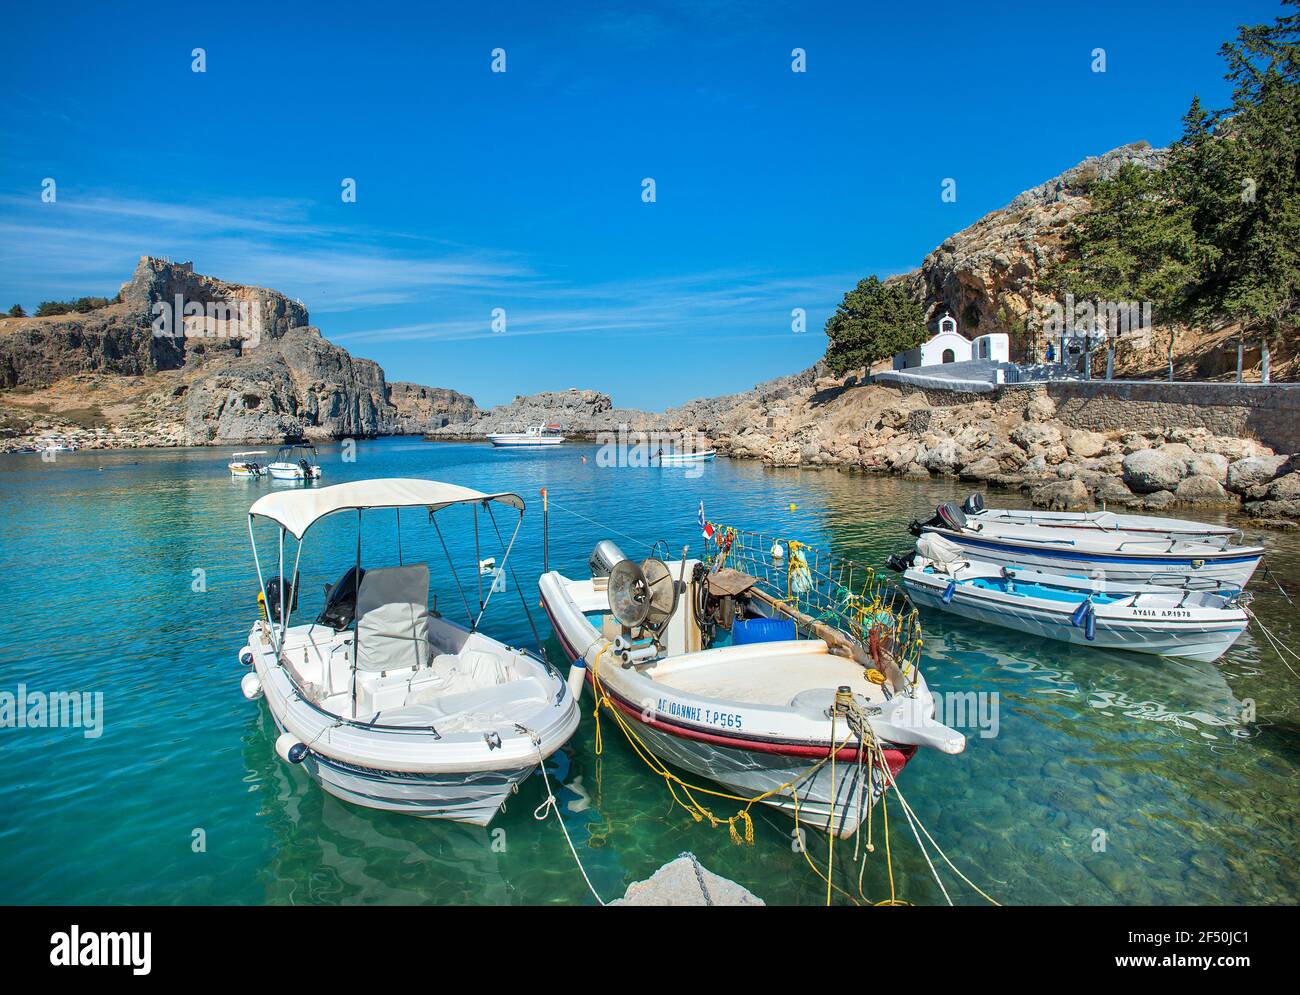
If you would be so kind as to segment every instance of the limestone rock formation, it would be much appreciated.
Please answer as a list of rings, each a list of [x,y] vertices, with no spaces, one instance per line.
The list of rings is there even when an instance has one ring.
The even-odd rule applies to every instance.
[[[121,291],[120,301],[89,313],[0,321],[0,389],[17,388],[6,400],[6,413],[35,404],[58,414],[44,399],[77,394],[72,382],[87,376],[114,381],[96,387],[121,399],[133,395],[132,384],[145,385],[113,420],[100,412],[107,424],[88,435],[86,425],[51,426],[85,445],[188,445],[260,443],[418,433],[472,417],[477,411],[472,399],[452,391],[403,383],[388,384],[380,366],[327,341],[308,321],[307,308],[275,291],[235,284],[195,273],[191,264],[143,257]]]

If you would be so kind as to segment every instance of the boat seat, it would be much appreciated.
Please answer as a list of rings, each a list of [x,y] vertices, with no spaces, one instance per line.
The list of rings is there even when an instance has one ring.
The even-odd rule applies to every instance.
[[[431,653],[428,635],[429,617],[428,607],[429,571],[426,563],[406,566],[370,569],[364,574],[357,594],[356,609],[357,670],[368,673],[418,669],[429,664]]]
[[[545,706],[548,701],[546,688],[538,678],[526,678],[492,686],[456,693],[439,694],[431,688],[432,696],[397,710],[404,713],[413,708],[423,709],[419,714],[433,716],[432,723],[442,733],[462,731],[489,730],[504,723],[512,724],[528,714],[525,710],[528,705]]]

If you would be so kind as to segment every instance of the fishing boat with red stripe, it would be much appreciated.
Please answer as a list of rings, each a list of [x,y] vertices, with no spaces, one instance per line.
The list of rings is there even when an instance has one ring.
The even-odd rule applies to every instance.
[[[855,832],[877,799],[920,748],[952,756],[965,749],[965,736],[936,720],[935,700],[918,668],[921,643],[920,625],[906,593],[870,569],[796,542],[705,522],[708,556],[631,560],[611,540],[600,541],[589,558],[589,577],[572,578],[550,570],[540,578],[541,600],[572,667],[568,682],[576,692],[583,681],[593,690],[598,707],[625,732],[634,750],[654,768],[661,762],[719,784],[723,798],[767,805],[797,817],[800,822],[847,838]]]

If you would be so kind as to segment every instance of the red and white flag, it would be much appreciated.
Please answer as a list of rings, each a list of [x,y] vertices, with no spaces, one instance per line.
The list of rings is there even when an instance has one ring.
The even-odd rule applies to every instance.
[[[711,524],[706,521],[704,513],[704,506],[701,500],[699,507],[698,520],[703,536],[707,540],[712,539],[715,530]]]

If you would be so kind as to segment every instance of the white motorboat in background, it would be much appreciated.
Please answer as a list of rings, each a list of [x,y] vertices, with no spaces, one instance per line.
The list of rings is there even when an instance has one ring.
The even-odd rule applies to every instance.
[[[921,746],[947,755],[963,752],[965,736],[936,720],[934,700],[917,666],[920,642],[915,613],[903,594],[875,611],[864,632],[834,626],[829,603],[814,618],[806,611],[835,581],[810,573],[810,586],[792,600],[774,579],[783,567],[740,552],[769,554],[771,540],[729,530],[729,542],[710,570],[696,560],[630,562],[610,540],[601,542],[591,556],[592,577],[570,578],[551,570],[539,582],[542,602],[572,666],[570,686],[584,679],[655,756],[720,784],[743,798],[752,798],[838,836],[852,836],[882,792]],[[873,576],[859,568],[859,580]]]
[[[494,433],[487,436],[488,441],[495,447],[504,448],[534,448],[561,445],[566,439],[560,432],[560,425],[539,425],[528,427],[524,432],[510,433]]]
[[[302,444],[282,446],[278,451],[275,460],[267,466],[267,471],[273,479],[282,480],[305,481],[319,480],[323,474],[318,463],[318,453],[315,446]]]
[[[516,509],[522,524],[524,501],[513,493],[486,494],[450,484],[411,478],[350,482],[317,489],[276,492],[260,498],[249,510],[249,528],[265,614],[252,627],[239,659],[251,668],[240,684],[247,698],[263,697],[280,732],[275,748],[283,760],[300,766],[329,793],[357,805],[485,826],[525,778],[570,738],[579,721],[577,701],[562,676],[540,657],[487,636],[478,627],[496,586],[479,595],[477,615],[463,598],[468,623],[456,624],[429,606],[430,574],[427,564],[405,562],[402,553],[402,509],[416,509],[409,527],[424,520],[439,530],[434,516],[452,506],[472,507],[475,518],[489,517],[495,530],[494,504]],[[358,524],[357,559],[326,593],[324,606],[314,621],[289,624],[299,599],[298,568],[305,533],[318,521],[344,511]],[[360,517],[382,511],[395,514],[398,565],[363,568]],[[260,520],[277,526],[280,567],[273,578],[264,578],[253,527]],[[299,542],[287,577],[286,536]],[[501,558],[503,570],[520,527],[517,523]]]
[[[261,464],[247,458],[252,456],[267,455],[267,451],[246,451],[233,453],[228,468],[233,477],[258,477],[267,474],[267,468]]]
[[[977,493],[969,496],[961,507],[969,529],[989,533],[1003,526],[1034,526],[1068,531],[1072,534],[1110,534],[1123,533],[1137,538],[1176,539],[1225,546],[1242,537],[1242,531],[1233,527],[1164,517],[1124,514],[1109,511],[1081,512],[1060,512],[1033,510],[985,508],[982,495]]]
[[[935,517],[925,522],[913,522],[910,528],[914,535],[937,534],[956,545],[971,559],[992,564],[1134,584],[1184,577],[1197,577],[1209,585],[1244,589],[1263,557],[1263,547],[1192,541],[1164,536],[1142,536],[1091,529],[1069,529],[1047,526],[972,522],[954,502],[946,502],[937,508]]]
[[[903,570],[903,583],[917,605],[942,610],[976,621],[1071,643],[1213,662],[1229,649],[1246,628],[1248,617],[1242,606],[1250,596],[1230,587],[1227,591],[1201,590],[1156,585],[1114,586],[1079,578],[964,559],[961,549],[941,538],[928,534],[918,541],[916,554],[890,564]]]

